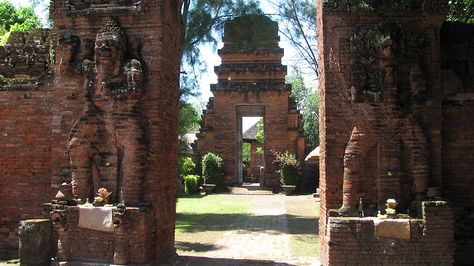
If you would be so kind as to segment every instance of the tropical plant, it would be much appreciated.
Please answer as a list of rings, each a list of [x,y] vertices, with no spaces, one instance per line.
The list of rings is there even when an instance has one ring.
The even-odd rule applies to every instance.
[[[216,184],[221,174],[223,163],[223,159],[218,155],[210,152],[203,156],[202,161],[202,177],[204,180],[204,184]]]
[[[290,185],[294,186],[298,185],[298,184],[301,179],[301,170],[300,163],[295,154],[286,151],[282,153],[280,152],[275,152],[274,154],[276,158],[274,162],[277,166],[278,170],[277,171],[280,175],[280,180],[283,185]]]

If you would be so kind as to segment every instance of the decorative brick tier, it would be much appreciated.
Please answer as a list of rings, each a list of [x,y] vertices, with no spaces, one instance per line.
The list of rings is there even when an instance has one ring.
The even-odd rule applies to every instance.
[[[325,263],[330,265],[418,265],[422,264],[445,265],[452,264],[454,251],[453,226],[453,215],[446,202],[440,201],[423,202],[423,219],[402,219],[409,224],[410,239],[404,239],[393,237],[384,237],[376,236],[375,225],[381,219],[370,217],[365,218],[349,217],[329,217],[326,235],[321,239],[325,247],[329,246],[327,259]]]

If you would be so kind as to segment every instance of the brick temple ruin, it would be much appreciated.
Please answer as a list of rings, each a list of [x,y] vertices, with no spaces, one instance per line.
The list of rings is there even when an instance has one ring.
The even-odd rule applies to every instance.
[[[472,261],[473,235],[469,225],[473,220],[467,216],[473,211],[473,176],[466,166],[473,162],[469,152],[472,147],[473,127],[471,122],[473,78],[472,27],[443,23],[447,13],[447,1],[376,1],[365,1],[366,5],[358,6],[348,1],[318,1],[318,23],[321,103],[320,107],[321,149],[320,169],[321,213],[319,229],[321,262],[325,265],[368,264],[442,264],[465,263]],[[398,204],[396,211],[406,219],[380,220],[375,216],[386,214],[386,199],[394,199]]]
[[[278,24],[267,17],[262,15],[240,17],[226,23],[224,28],[223,47],[217,52],[222,59],[222,64],[214,68],[218,78],[218,83],[211,85],[211,91],[215,97],[210,98],[203,116],[202,124],[196,146],[198,154],[203,155],[209,152],[219,154],[224,160],[223,178],[219,184],[224,186],[241,185],[243,181],[242,164],[242,117],[263,117],[264,124],[265,140],[263,145],[264,153],[264,171],[263,176],[259,181],[261,186],[276,188],[280,185],[280,180],[273,162],[275,158],[274,153],[288,151],[296,154],[298,159],[304,160],[305,142],[302,132],[302,124],[299,112],[294,101],[290,96],[291,86],[285,83],[287,68],[281,62],[283,55],[283,49],[278,46]]]
[[[51,0],[50,13],[55,27],[54,31],[36,30],[29,33],[14,33],[5,47],[0,47],[1,97],[0,115],[1,119],[0,162],[2,169],[0,203],[0,257],[18,256],[18,220],[42,217],[42,204],[52,201],[63,182],[70,184],[61,186],[64,196],[71,192],[75,198],[92,202],[98,188],[105,187],[111,192],[110,203],[125,203],[126,209],[113,207],[113,226],[101,232],[78,227],[80,210],[66,198],[58,204],[46,205],[47,217],[51,211],[58,243],[56,256],[59,261],[93,261],[124,264],[143,264],[166,259],[175,254],[174,239],[177,146],[179,57],[181,22],[179,1],[77,1]]]
[[[91,260],[102,263],[145,264],[165,260],[175,254],[174,240],[176,189],[179,53],[181,22],[179,1],[137,0],[117,1],[51,0],[51,15],[56,29],[12,34],[6,46],[0,48],[0,258],[16,257],[18,253],[18,224],[20,220],[47,217],[54,221],[56,258],[63,261]],[[366,5],[352,5],[353,1],[318,1],[318,31],[320,56],[321,128],[320,172],[321,214],[319,223],[320,259],[323,265],[367,264],[470,264],[474,259],[474,232],[472,228],[474,207],[473,174],[474,129],[472,115],[474,108],[474,26],[457,23],[446,23],[447,1],[429,0],[421,1],[365,0]],[[198,147],[220,153],[226,162],[224,184],[239,183],[237,165],[239,116],[254,115],[265,117],[266,149],[291,150],[302,158],[298,113],[289,99],[289,87],[283,83],[287,68],[281,65],[282,50],[278,47],[277,25],[265,17],[253,17],[265,31],[251,52],[240,50],[236,43],[247,40],[246,35],[256,32],[232,29],[232,24],[249,23],[248,19],[232,21],[226,28],[221,66],[216,68],[220,81],[211,88],[215,96],[209,103]],[[111,190],[113,226],[102,232],[79,227],[80,210],[69,197],[88,199],[102,185]],[[388,197],[399,202],[397,212],[403,215],[396,220],[375,218],[379,211],[383,215]],[[266,185],[275,185],[279,180],[266,169]],[[267,168],[272,166],[271,157],[265,159]],[[44,206],[58,194],[60,199]]]

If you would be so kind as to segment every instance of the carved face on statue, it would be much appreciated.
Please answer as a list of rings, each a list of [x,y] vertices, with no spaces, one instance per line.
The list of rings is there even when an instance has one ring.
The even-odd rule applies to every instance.
[[[107,23],[105,27],[101,29],[97,35],[94,49],[95,55],[95,59],[97,67],[99,72],[106,75],[114,75],[118,74],[120,70],[124,60],[125,43],[125,39],[124,34],[121,29],[114,20],[110,19]]]
[[[378,52],[380,61],[382,66],[392,65],[395,59],[395,54],[396,44],[391,37],[389,37],[380,44]]]

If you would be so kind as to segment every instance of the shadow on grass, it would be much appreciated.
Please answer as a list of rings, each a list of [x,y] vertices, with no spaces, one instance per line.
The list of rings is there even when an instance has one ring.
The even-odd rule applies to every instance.
[[[212,251],[220,249],[220,246],[212,244],[206,244],[194,242],[176,241],[176,248],[179,250],[185,251],[204,252]]]
[[[291,266],[295,264],[282,263],[278,263],[274,261],[268,260],[259,260],[241,259],[219,258],[214,258],[194,256],[185,256],[181,255],[175,257],[171,259],[166,263],[160,265],[170,265],[177,266],[184,265],[188,266],[197,265],[215,266],[220,265],[218,266],[225,265],[256,265],[254,266],[261,265],[272,265],[287,266]]]
[[[206,194],[198,194],[200,193],[194,194],[190,194],[182,193],[184,194],[179,194],[177,198],[178,202],[180,198],[195,199],[199,199],[203,198],[207,196]]]
[[[276,215],[256,216],[249,214],[215,214],[211,213],[207,214],[187,213],[178,213],[176,220],[176,229],[181,232],[186,233],[191,233],[209,231],[219,231],[240,230],[246,232],[258,232],[270,230],[282,233],[287,233],[284,227],[278,226],[283,219],[288,219],[289,233],[293,235],[304,234],[317,234],[318,232],[317,226],[318,222],[318,218],[289,215]]]
[[[291,235],[292,234],[313,234],[318,235],[319,231],[319,216],[318,218],[314,217],[315,218],[304,217],[291,215],[287,215],[288,217],[288,227]]]

